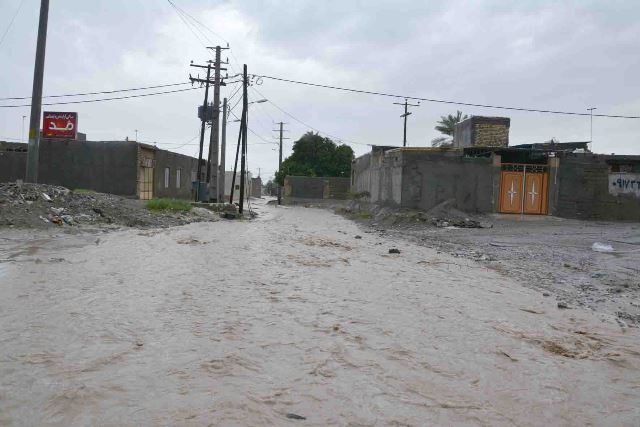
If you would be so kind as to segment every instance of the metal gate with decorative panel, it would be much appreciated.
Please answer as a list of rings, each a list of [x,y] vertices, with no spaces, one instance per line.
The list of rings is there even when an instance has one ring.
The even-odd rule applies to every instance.
[[[548,169],[547,165],[532,164],[502,164],[500,202],[500,212],[505,213],[542,214],[546,214],[548,206],[547,202],[548,182]]]

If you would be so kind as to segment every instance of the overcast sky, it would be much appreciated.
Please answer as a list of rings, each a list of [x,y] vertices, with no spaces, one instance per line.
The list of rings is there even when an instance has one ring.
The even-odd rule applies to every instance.
[[[487,104],[584,112],[593,105],[602,114],[640,115],[640,1],[512,2],[490,1],[208,1],[174,0],[176,4],[208,27],[188,26],[166,0],[52,0],[50,10],[44,85],[45,95],[119,89],[186,81],[197,70],[189,67],[189,61],[202,62],[212,58],[203,45],[231,43],[229,74],[239,71],[246,62],[251,73],[403,95]],[[274,141],[274,120],[288,122],[284,156],[289,155],[292,142],[309,129],[276,107],[318,130],[349,142],[358,156],[368,150],[367,144],[402,145],[401,107],[392,104],[403,100],[349,93],[266,80],[250,91],[250,101],[266,97],[270,102],[250,106],[250,128],[267,141]],[[78,111],[79,129],[92,140],[120,140],[134,137],[138,128],[138,139],[185,154],[197,155],[197,105],[202,103],[203,90],[126,100],[45,107],[55,111]],[[540,142],[556,137],[561,141],[589,141],[589,118],[466,107],[423,102],[408,119],[408,146],[426,146],[439,134],[433,129],[439,117],[459,109],[467,114],[511,117],[510,144]],[[39,8],[39,0],[25,0],[0,48],[0,97],[27,96],[31,93]],[[640,120],[593,118],[594,152],[640,154]],[[277,168],[277,148],[250,132],[249,161],[251,170],[269,178]],[[29,108],[0,108],[0,139],[21,138],[23,114],[28,127]],[[0,0],[0,38],[20,5],[20,0]],[[237,123],[229,123],[229,145],[235,144],[238,128]],[[226,163],[230,164],[234,150],[229,147]],[[223,90],[223,96],[229,96],[234,84]],[[0,105],[24,102],[0,100]]]

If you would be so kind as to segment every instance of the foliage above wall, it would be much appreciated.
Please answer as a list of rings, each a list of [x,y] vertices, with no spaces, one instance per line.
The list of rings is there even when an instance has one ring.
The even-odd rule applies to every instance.
[[[285,176],[341,177],[350,177],[351,163],[354,158],[353,150],[347,145],[338,145],[328,138],[324,137],[312,132],[307,132],[298,140],[294,142],[293,153],[288,158],[283,161],[281,171],[276,174],[276,179],[279,184],[283,185]]]

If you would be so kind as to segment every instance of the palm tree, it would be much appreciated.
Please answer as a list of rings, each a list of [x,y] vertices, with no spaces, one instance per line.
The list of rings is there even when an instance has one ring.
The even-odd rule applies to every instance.
[[[468,116],[463,114],[461,111],[457,111],[455,115],[450,114],[446,116],[441,116],[441,119],[437,123],[435,129],[443,134],[450,136],[453,136],[455,127],[455,124],[460,122],[468,118]]]

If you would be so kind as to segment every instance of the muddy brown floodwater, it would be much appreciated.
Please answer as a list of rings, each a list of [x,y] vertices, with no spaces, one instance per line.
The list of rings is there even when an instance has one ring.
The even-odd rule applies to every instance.
[[[630,425],[640,424],[640,329],[620,327],[614,322],[602,322],[593,312],[581,309],[560,310],[554,301],[470,260],[458,258],[404,240],[363,233],[356,224],[325,210],[258,206],[260,216],[255,221],[200,223],[167,229],[72,235],[2,231],[0,242],[0,425],[121,426],[160,425]],[[390,247],[399,249],[401,254],[389,254]]]

